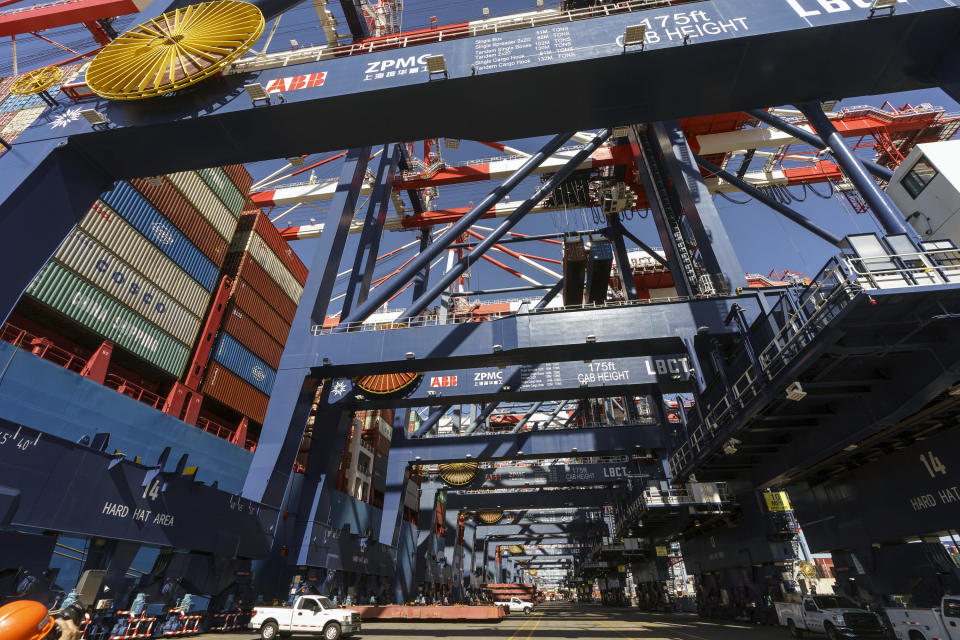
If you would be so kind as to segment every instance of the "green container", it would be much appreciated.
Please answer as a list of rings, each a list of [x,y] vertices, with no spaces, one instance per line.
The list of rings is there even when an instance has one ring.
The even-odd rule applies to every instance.
[[[187,348],[153,324],[131,311],[115,300],[58,263],[49,262],[26,290],[27,294],[117,345],[176,377],[181,375],[187,363],[189,352]]]
[[[203,180],[214,192],[221,201],[230,211],[237,218],[245,205],[246,195],[241,193],[221,168],[216,167],[212,168],[200,169],[197,172]]]

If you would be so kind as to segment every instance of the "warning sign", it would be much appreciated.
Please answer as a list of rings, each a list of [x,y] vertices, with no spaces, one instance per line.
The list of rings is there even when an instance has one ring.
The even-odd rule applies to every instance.
[[[792,511],[786,492],[768,492],[764,493],[764,498],[769,512],[783,512]]]
[[[656,555],[659,557],[667,557],[668,555],[668,550],[666,546],[656,546]]]

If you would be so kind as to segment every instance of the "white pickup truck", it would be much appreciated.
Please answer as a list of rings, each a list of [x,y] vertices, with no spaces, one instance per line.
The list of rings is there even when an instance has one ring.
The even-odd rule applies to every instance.
[[[533,611],[534,603],[529,601],[525,601],[517,597],[512,597],[507,601],[500,601],[493,603],[496,605],[505,607],[509,613],[521,612],[528,615]]]
[[[888,608],[886,612],[898,640],[960,640],[960,596],[945,596],[942,600],[940,608],[916,609],[906,609]]]
[[[359,613],[348,609],[338,607],[325,596],[299,596],[292,607],[265,607],[259,606],[253,611],[249,625],[251,629],[260,631],[260,635],[263,640],[276,640],[278,636],[288,636],[292,634],[308,634],[321,635],[324,640],[337,640],[341,637],[356,633],[361,630],[361,619]]]
[[[887,635],[880,619],[876,614],[861,608],[849,598],[832,595],[808,595],[803,597],[802,603],[775,603],[779,624],[787,627],[794,638],[801,638],[804,632],[823,633],[831,640],[840,640],[846,638],[881,638]]]

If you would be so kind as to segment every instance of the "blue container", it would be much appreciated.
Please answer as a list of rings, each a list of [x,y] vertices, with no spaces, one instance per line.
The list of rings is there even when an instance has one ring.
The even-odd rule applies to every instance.
[[[169,221],[161,214],[137,191],[128,182],[120,181],[115,184],[113,189],[102,194],[101,198],[108,206],[119,214],[208,291],[212,291],[217,282],[218,268]]]
[[[275,380],[276,372],[260,359],[226,332],[221,331],[214,349],[214,359],[238,376],[265,394],[269,395]]]

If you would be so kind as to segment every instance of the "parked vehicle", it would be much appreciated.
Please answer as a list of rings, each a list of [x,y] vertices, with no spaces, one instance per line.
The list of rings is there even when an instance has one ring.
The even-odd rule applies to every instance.
[[[803,597],[802,603],[775,603],[779,624],[787,627],[794,638],[801,638],[805,632],[826,634],[828,640],[840,640],[846,638],[880,638],[886,635],[884,627],[880,619],[876,614],[862,608],[847,597],[833,595],[808,595]]]
[[[521,612],[528,615],[532,612],[535,605],[533,602],[521,600],[519,597],[514,596],[508,601],[501,601],[493,603],[498,606],[504,606],[509,613]]]
[[[960,640],[960,596],[943,596],[940,608],[928,608],[924,609],[908,608],[904,609],[892,608],[885,610],[898,640]]]
[[[320,635],[325,640],[334,640],[357,633],[361,630],[361,619],[358,612],[337,606],[325,596],[299,596],[292,607],[257,607],[253,612],[249,625],[251,629],[260,631],[260,635],[263,640],[275,640],[281,635],[286,636],[292,634],[307,634]]]

